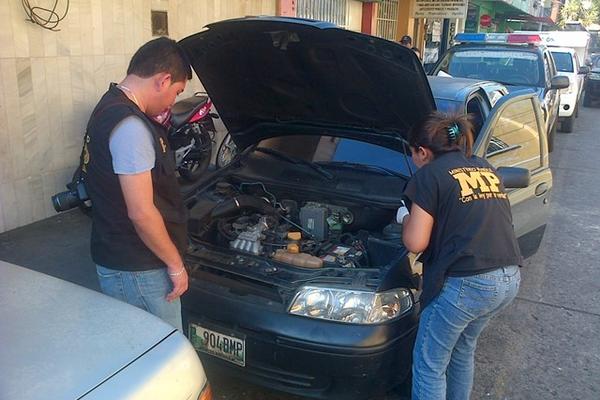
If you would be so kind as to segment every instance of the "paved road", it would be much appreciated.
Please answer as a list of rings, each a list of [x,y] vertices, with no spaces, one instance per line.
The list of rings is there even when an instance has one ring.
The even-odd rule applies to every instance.
[[[491,323],[480,339],[476,359],[477,364],[473,399],[517,399],[530,400],[561,399],[600,400],[600,201],[600,109],[582,109],[573,134],[557,134],[556,150],[552,155],[554,190],[552,198],[552,211],[543,243],[539,253],[527,261],[527,267],[522,270],[523,281],[519,297],[504,313]],[[71,212],[0,235],[0,259],[26,266],[95,289],[99,289],[88,251],[89,221],[78,213]],[[217,376],[210,376],[218,400],[295,400],[301,398],[264,390]]]

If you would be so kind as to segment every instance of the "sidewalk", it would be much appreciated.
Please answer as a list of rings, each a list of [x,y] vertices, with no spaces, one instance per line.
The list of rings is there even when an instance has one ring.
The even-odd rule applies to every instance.
[[[99,291],[94,265],[90,257],[89,244],[91,225],[91,219],[76,209],[5,233],[0,233],[0,259],[60,278]]]

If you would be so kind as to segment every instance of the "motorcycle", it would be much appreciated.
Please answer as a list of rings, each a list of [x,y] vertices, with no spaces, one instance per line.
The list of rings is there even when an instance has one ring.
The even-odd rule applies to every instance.
[[[212,106],[211,100],[204,93],[197,92],[192,96],[175,103],[166,116],[162,116],[164,120],[163,124],[168,130],[168,137],[169,143],[175,154],[176,164],[180,178],[180,183],[194,183],[201,177],[208,167],[211,160],[213,146],[216,132],[214,120],[219,118],[217,114],[209,112]]]
[[[214,120],[219,118],[218,114],[211,113],[212,102],[204,93],[198,92],[192,96],[175,103],[169,111],[155,118],[155,120],[167,128],[170,147],[174,151],[177,170],[180,184],[192,184],[199,180],[210,164],[216,131]],[[71,181],[66,185],[68,190],[58,193],[51,197],[54,208],[58,212],[65,211],[78,206],[85,214],[89,214],[92,206],[87,194],[80,166],[78,166]]]

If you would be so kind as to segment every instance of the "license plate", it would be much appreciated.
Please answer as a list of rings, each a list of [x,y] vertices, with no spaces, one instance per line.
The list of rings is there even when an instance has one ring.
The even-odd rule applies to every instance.
[[[240,338],[214,331],[191,322],[189,331],[190,333],[190,341],[196,350],[203,352],[241,366],[245,366],[245,340]]]

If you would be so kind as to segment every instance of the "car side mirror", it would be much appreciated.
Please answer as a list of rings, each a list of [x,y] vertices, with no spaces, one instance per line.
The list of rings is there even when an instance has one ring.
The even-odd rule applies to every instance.
[[[524,188],[530,185],[530,172],[527,168],[513,167],[499,167],[497,170],[498,174],[502,180],[504,187],[508,189],[511,188]]]
[[[569,78],[565,76],[556,76],[552,78],[551,83],[551,89],[564,89],[569,87],[570,83]]]
[[[590,68],[587,66],[581,66],[579,69],[579,74],[583,75],[587,75],[590,71]]]

